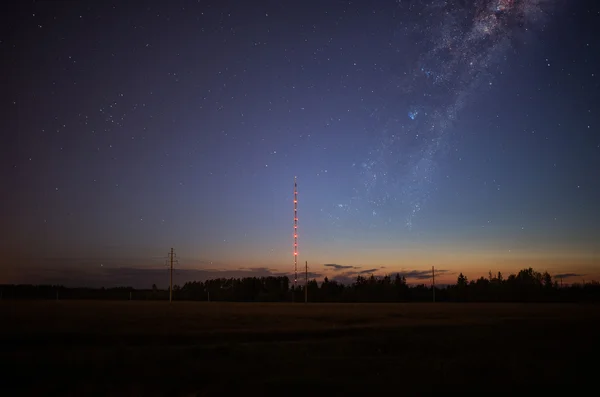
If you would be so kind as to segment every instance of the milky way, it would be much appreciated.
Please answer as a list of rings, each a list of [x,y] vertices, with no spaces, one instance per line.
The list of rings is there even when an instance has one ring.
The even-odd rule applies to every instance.
[[[481,0],[477,1],[398,1],[398,14],[410,22],[403,22],[403,33],[416,41],[419,52],[415,62],[400,75],[390,79],[387,89],[395,97],[384,105],[387,110],[386,122],[376,145],[367,153],[364,161],[356,166],[360,177],[351,202],[336,205],[344,214],[331,215],[332,220],[366,211],[372,215],[370,227],[395,224],[411,229],[418,215],[425,207],[430,196],[434,192],[439,160],[452,148],[451,133],[455,126],[458,115],[476,94],[493,95],[493,80],[499,73],[513,45],[524,40],[529,31],[541,31],[548,20],[548,9],[553,0]]]

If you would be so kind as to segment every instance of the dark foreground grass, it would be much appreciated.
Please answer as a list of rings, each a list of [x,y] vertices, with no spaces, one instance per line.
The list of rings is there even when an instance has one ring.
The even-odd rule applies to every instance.
[[[564,390],[571,393],[594,389],[598,365],[600,310],[595,306],[540,304],[286,304],[159,302],[4,302],[0,303],[0,341],[2,348],[2,395],[67,395],[80,396],[103,395],[317,395],[391,392],[398,395],[477,393],[483,395]]]

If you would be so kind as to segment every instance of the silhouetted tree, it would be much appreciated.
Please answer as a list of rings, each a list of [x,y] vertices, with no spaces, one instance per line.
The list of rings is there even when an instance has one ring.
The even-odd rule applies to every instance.
[[[459,274],[456,284],[441,288],[436,288],[436,301],[517,301],[521,302],[542,301],[563,301],[567,302],[600,301],[600,284],[596,282],[578,283],[561,287],[548,272],[541,273],[528,268],[504,278],[499,271],[495,277],[490,270],[487,278],[483,277],[469,281],[463,273]],[[431,286],[422,284],[413,286],[408,285],[404,276],[396,274],[379,277],[371,275],[367,278],[359,274],[354,282],[347,285],[325,278],[321,284],[313,279],[308,282],[309,302],[378,302],[431,301],[432,295]],[[293,290],[289,284],[289,278],[285,276],[275,277],[267,277],[223,278],[188,282],[181,286],[175,285],[173,291],[177,300],[191,300],[206,301],[210,295],[210,301],[244,301],[248,302],[267,301],[291,301]],[[5,300],[14,299],[56,299],[57,291],[61,300],[76,299],[98,299],[125,300],[129,299],[129,294],[135,291],[135,300],[142,299],[168,300],[168,289],[161,290],[154,283],[151,289],[135,290],[130,287],[106,288],[69,288],[53,285],[0,285]],[[304,300],[304,287],[301,283],[295,291],[295,300],[299,302]]]

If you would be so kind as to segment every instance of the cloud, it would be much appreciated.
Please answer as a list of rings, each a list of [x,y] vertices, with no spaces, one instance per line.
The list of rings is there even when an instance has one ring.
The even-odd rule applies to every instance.
[[[359,271],[351,271],[340,273],[329,279],[343,284],[351,284],[355,282],[358,275],[373,274],[378,275],[375,273],[381,269],[372,268]],[[408,280],[426,280],[431,278],[431,270],[415,270],[405,270],[401,272],[388,274],[390,277],[394,278],[396,274],[403,276]],[[454,274],[448,270],[440,269],[441,270],[436,269],[436,275],[441,274]],[[442,288],[442,283],[437,286]],[[381,272],[378,276],[382,276]]]
[[[242,267],[237,270],[244,271],[246,271],[256,273],[269,273],[273,270],[266,267],[254,267],[246,268]]]
[[[34,268],[42,268],[47,269],[54,268],[63,270],[72,268],[76,270],[84,268],[106,267],[113,268],[164,268],[168,263],[168,257],[166,256],[155,256],[139,257],[133,256],[109,257],[105,256],[73,257],[46,257],[40,258],[30,257],[26,258],[20,263],[27,264],[22,267]],[[229,266],[225,263],[204,259],[180,257],[176,257],[176,266],[195,269],[221,268]]]
[[[433,276],[431,270],[404,270],[406,271],[397,272],[398,275],[407,279],[416,279],[420,280],[429,279]],[[450,270],[439,269],[435,269],[436,275],[449,274],[453,274],[448,271]],[[396,272],[391,275],[395,276]]]
[[[567,279],[565,278],[581,277],[585,276],[585,274],[567,273],[563,273],[561,274],[557,274],[553,276],[555,279],[558,278]]]
[[[356,274],[369,274],[377,272],[378,269],[376,268],[372,269],[368,269],[356,272],[358,273]]]
[[[358,275],[363,275],[372,274],[381,276],[383,274],[381,268],[370,268],[372,269],[346,271],[338,274],[331,278],[332,281],[336,281],[345,284],[350,284],[355,282]],[[426,280],[431,278],[431,270],[422,270],[414,269],[412,270],[405,270],[400,272],[387,274],[393,278],[397,274],[402,277],[403,276],[408,280]],[[435,269],[436,275],[445,275],[454,274],[454,273],[444,269]]]
[[[90,287],[94,288],[107,287],[127,286],[140,289],[149,289],[154,283],[160,288],[168,288],[169,280],[169,267],[163,265],[159,267],[147,268],[101,266],[96,263],[94,267],[88,264],[83,266],[59,267],[46,267],[30,268],[25,271],[15,272],[4,282],[18,284],[42,284],[63,285],[69,287]],[[284,272],[277,272],[265,267],[258,267],[254,268],[232,269],[191,269],[173,268],[173,283],[181,286],[187,282],[221,278],[234,278],[280,276],[287,276],[293,282],[294,273]],[[321,279],[322,274],[314,272],[308,272],[309,279]],[[303,284],[305,275],[304,271],[298,271],[298,282]]]
[[[5,269],[0,282],[5,283],[44,284],[56,284],[71,287],[100,287],[129,286],[136,288],[150,288],[154,283],[160,288],[167,288],[169,281],[169,268],[165,262],[165,258],[158,257],[136,258],[100,258],[85,257],[81,258],[39,258],[29,265]],[[181,285],[191,281],[204,281],[209,279],[254,277],[285,276],[293,283],[294,273],[268,267],[255,267],[227,268],[227,264],[203,259],[188,260],[180,257],[180,262],[174,269],[174,284]],[[396,273],[387,273],[390,269],[379,267],[364,269],[359,266],[342,265],[334,263],[329,263],[322,266],[330,272],[309,271],[308,278],[320,280],[327,274],[330,280],[346,284],[355,283],[357,275],[368,276],[372,274],[379,276],[387,274],[394,278]],[[431,270],[414,269],[399,271],[399,275],[414,281],[431,279]],[[303,284],[305,276],[304,269],[298,268],[298,283]],[[567,273],[553,277],[578,277],[584,275],[572,273]],[[436,268],[436,274],[444,275],[453,274],[447,270]]]
[[[294,274],[289,272],[277,272],[272,269],[264,267],[258,267],[254,268],[249,268],[225,270],[213,269],[174,269],[174,284],[182,285],[187,282],[196,281],[203,281],[211,279],[225,278],[264,277],[288,277],[293,284]],[[153,283],[162,288],[168,285],[168,269],[129,269],[121,268],[119,269],[109,269],[111,276],[111,280],[119,280],[121,285],[125,285],[132,286],[136,288],[149,288]],[[308,272],[308,280],[321,278],[322,274],[314,272]],[[298,271],[298,283],[303,283],[306,276],[305,271]]]
[[[299,283],[303,284],[306,276],[308,276],[309,281],[310,280],[315,279],[319,279],[324,276],[322,275],[324,274],[309,271],[307,274],[303,271],[299,271],[298,274],[298,283]],[[279,277],[283,276],[287,276],[290,280],[290,282],[293,282],[294,277],[294,273],[280,272],[278,273],[272,273],[272,276],[277,276]]]
[[[375,268],[369,268],[371,269],[345,271],[338,274],[330,278],[330,280],[345,284],[350,284],[356,281],[356,277],[359,275],[368,275],[377,273],[381,269]],[[349,268],[354,269],[360,269],[360,267],[350,267],[344,268],[339,270],[345,270]]]
[[[348,285],[353,283],[357,280],[355,279],[357,278],[346,275],[336,275],[329,280],[331,281],[335,281],[339,283]]]
[[[347,269],[353,269],[356,267],[352,266],[348,266],[336,264],[324,264],[323,266],[332,268],[336,271]]]
[[[379,269],[375,268],[370,269],[345,271],[335,276],[336,277],[344,277],[355,276],[359,275],[376,273]],[[352,269],[360,269],[360,267],[352,267]]]

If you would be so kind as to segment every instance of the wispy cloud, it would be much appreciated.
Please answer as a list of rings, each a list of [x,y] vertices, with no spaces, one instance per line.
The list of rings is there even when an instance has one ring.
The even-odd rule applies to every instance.
[[[376,268],[372,268],[374,269],[369,269],[358,271],[357,274],[371,274],[376,272],[379,270]]]
[[[323,274],[315,272],[311,272],[305,273],[305,271],[303,270],[299,270],[298,273],[298,281],[302,283],[304,283],[305,277],[308,277],[309,280],[315,279],[319,279],[323,277]],[[273,273],[270,275],[277,276],[286,276],[291,280],[289,281],[293,281],[294,277],[294,273],[284,272],[279,272],[277,273]]]
[[[556,278],[560,278],[564,279],[576,277],[581,277],[585,276],[585,274],[567,273],[563,273],[561,274],[557,274],[553,276],[556,280]]]
[[[250,267],[248,268],[242,267],[237,270],[244,271],[258,273],[269,273],[273,271],[274,270],[266,267]]]
[[[341,283],[348,284],[352,283],[352,282],[356,281],[356,277],[360,275],[368,275],[372,274],[376,275],[376,273],[381,269],[377,268],[369,268],[371,269],[343,271],[337,274],[330,279]],[[353,269],[360,269],[360,267],[350,267]],[[346,268],[342,270],[347,270]]]
[[[169,285],[169,271],[164,257],[130,258],[57,258],[40,258],[29,266],[16,268],[9,272],[5,272],[2,282],[12,283],[57,284],[68,286],[97,287],[130,286],[136,288],[150,288],[154,283],[162,289]],[[280,276],[287,276],[293,283],[294,273],[289,271],[283,272],[279,269],[267,267],[254,267],[228,268],[226,264],[203,259],[188,260],[180,257],[180,262],[174,270],[174,283],[180,285],[190,281],[204,281],[208,279]],[[334,263],[323,264],[324,273],[313,268],[308,274],[309,279],[322,280],[326,274],[332,280],[347,284],[355,281],[358,275],[367,276],[373,274],[377,276],[396,275],[383,267],[343,265]],[[431,270],[413,269],[397,272],[408,280],[425,280],[431,278]],[[566,273],[553,276],[565,278],[584,276],[581,274]],[[303,284],[305,276],[304,269],[298,268],[298,281]],[[447,270],[436,269],[436,274],[453,274]]]
[[[69,287],[105,287],[128,286],[136,288],[150,288],[154,283],[160,288],[167,288],[169,281],[169,269],[165,265],[158,268],[138,268],[128,267],[74,266],[65,271],[65,267],[55,268],[50,267],[31,269],[27,272],[20,272],[13,275],[6,281],[10,283],[37,284],[46,284],[63,285]],[[255,268],[233,269],[188,269],[174,268],[174,284],[181,285],[193,281],[204,281],[209,279],[226,278],[260,277],[277,276],[287,276],[292,283],[294,274],[286,272],[277,272],[269,268],[259,267]],[[314,272],[308,272],[309,279],[320,279],[323,274]],[[305,272],[298,272],[298,279],[304,282]]]
[[[354,277],[347,275],[337,275],[333,277],[332,276],[331,281],[335,281],[342,284],[347,284],[345,285],[351,284],[356,281],[356,277]]]
[[[332,268],[336,271],[348,269],[353,269],[356,267],[352,266],[343,265],[335,264],[325,264],[322,266]]]
[[[405,270],[397,273],[402,277],[403,275],[407,279],[414,279],[421,280],[428,279],[432,277],[432,271],[428,269],[429,270]],[[449,270],[441,269],[435,269],[436,275],[449,274]],[[395,276],[396,273],[392,274]]]
[[[404,270],[396,273],[382,273],[383,266],[379,268],[374,268],[362,270],[355,270],[342,272],[336,275],[331,279],[341,283],[348,284],[352,283],[356,281],[356,277],[360,275],[373,274],[377,276],[381,276],[387,274],[393,278],[397,274],[402,277],[403,276],[408,280],[426,280],[431,278],[431,270],[422,270],[418,269],[408,270]],[[442,269],[435,269],[436,275],[444,275],[454,274],[448,270]]]

